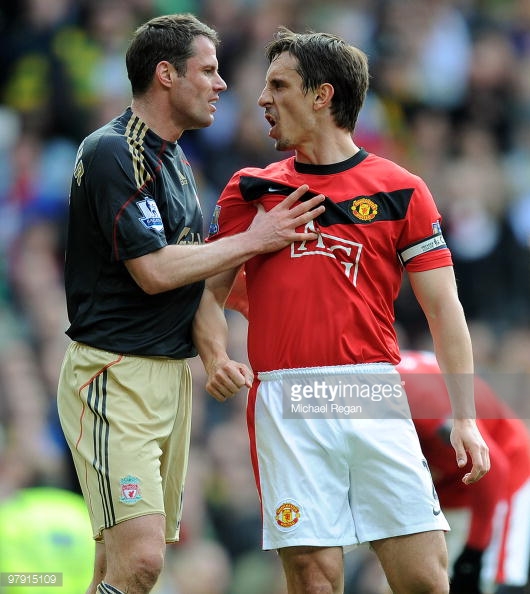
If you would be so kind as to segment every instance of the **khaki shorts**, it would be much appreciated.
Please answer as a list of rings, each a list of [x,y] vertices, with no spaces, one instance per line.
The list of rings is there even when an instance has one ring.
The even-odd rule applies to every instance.
[[[182,507],[183,490],[188,461],[191,415],[191,374],[186,360],[119,355],[74,342],[68,346],[61,369],[58,392],[58,407],[61,424],[72,454],[78,477],[92,523],[94,538],[101,541],[103,535],[102,531],[128,519],[151,514],[161,514],[166,516],[166,541],[178,541]]]

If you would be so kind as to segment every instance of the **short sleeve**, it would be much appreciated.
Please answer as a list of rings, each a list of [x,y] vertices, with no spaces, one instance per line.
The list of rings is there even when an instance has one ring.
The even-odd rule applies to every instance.
[[[100,227],[100,231],[111,247],[111,258],[116,261],[138,257],[167,245],[162,218],[156,201],[152,193],[153,184],[150,175],[141,161],[134,158],[127,144],[120,137],[101,138],[91,158],[84,160],[89,163],[85,173],[86,193],[89,201],[89,205]]]
[[[207,241],[212,241],[225,236],[229,236],[246,231],[250,225],[256,213],[256,208],[253,202],[246,202],[242,196],[239,185],[241,177],[239,171],[230,180],[223,191],[215,207],[210,224]]]
[[[419,272],[452,265],[452,258],[442,233],[441,216],[430,192],[425,183],[420,178],[415,177],[417,183],[407,212],[405,225],[398,243],[398,256],[404,267],[410,272]]]

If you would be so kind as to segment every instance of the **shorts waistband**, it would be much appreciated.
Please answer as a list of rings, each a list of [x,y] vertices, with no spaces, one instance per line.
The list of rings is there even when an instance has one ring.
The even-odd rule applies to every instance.
[[[395,366],[390,363],[383,362],[379,363],[369,363],[331,366],[324,366],[297,368],[274,370],[263,372],[258,372],[257,376],[260,381],[277,381],[292,377],[307,376],[336,375],[359,374],[368,373],[372,374],[383,373],[397,373]]]

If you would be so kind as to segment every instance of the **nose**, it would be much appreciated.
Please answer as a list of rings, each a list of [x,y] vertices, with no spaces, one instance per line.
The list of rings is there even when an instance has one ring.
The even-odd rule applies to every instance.
[[[222,92],[226,90],[227,88],[227,84],[222,77],[218,75],[217,79],[218,77],[217,83],[215,86],[215,87],[218,92]]]
[[[260,107],[264,107],[271,103],[270,93],[268,91],[266,86],[262,91],[259,97],[257,102]]]

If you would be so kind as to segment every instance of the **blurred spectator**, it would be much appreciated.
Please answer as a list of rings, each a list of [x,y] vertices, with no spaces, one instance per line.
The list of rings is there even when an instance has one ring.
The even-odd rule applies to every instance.
[[[53,589],[53,582],[44,583],[40,588],[38,584],[24,585],[7,585],[4,580],[8,579],[8,574],[32,573],[37,575],[37,579],[59,579],[61,584],[55,586],[63,594],[79,594],[90,579],[92,572],[92,560],[94,553],[94,544],[91,538],[91,528],[89,518],[81,496],[62,489],[44,487],[21,489],[6,500],[0,501],[0,539],[1,543],[0,570],[2,574],[2,591],[23,594],[30,589],[34,592],[47,592]]]
[[[73,0],[26,0],[12,25],[2,32],[0,47],[3,67],[0,81],[4,103],[19,113],[26,127],[35,132],[45,134],[64,135],[80,139],[84,130],[83,125],[92,104],[93,96],[86,84],[86,74],[94,62],[94,52],[85,30],[77,23],[79,4]]]

